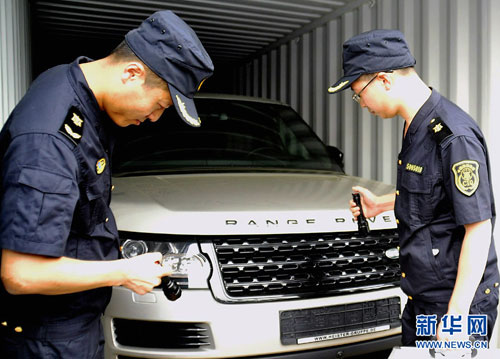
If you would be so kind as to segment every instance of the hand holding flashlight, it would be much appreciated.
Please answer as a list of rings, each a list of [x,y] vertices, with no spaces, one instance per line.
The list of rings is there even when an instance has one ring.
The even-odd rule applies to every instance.
[[[365,217],[363,211],[360,195],[359,193],[352,193],[353,200],[360,210],[360,213],[357,218],[358,228],[359,233],[363,236],[367,236],[370,231],[368,222]]]
[[[132,267],[141,268],[145,271],[150,267],[151,262],[154,263],[155,267],[153,271],[153,276],[160,278],[161,282],[160,286],[167,299],[174,301],[181,297],[182,292],[180,286],[171,278],[168,275],[178,271],[178,264],[168,261],[166,256],[158,252],[148,253],[148,247],[144,241],[135,241],[127,240],[123,245],[121,249],[122,255],[129,260],[137,261],[141,261],[141,265],[131,265]],[[142,286],[126,285],[125,286],[133,290],[139,294],[143,294],[153,289],[144,288],[144,282]],[[153,261],[148,257],[154,256]],[[147,273],[151,275],[151,271]],[[137,278],[135,283],[138,283]]]

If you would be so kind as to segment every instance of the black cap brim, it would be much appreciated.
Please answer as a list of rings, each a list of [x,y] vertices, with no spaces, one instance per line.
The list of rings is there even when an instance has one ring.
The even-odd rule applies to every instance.
[[[168,83],[170,94],[174,105],[178,114],[185,122],[191,126],[196,127],[201,127],[201,121],[198,115],[194,102],[194,100],[184,95],[174,86]]]
[[[356,75],[345,76],[343,77],[330,87],[328,89],[328,93],[332,94],[340,92],[350,87],[350,85],[358,79],[362,74],[354,74]]]

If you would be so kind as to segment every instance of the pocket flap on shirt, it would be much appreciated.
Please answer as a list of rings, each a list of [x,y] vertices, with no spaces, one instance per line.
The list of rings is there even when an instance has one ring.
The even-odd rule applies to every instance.
[[[432,179],[430,176],[421,175],[410,173],[405,173],[402,178],[401,181],[402,186],[409,192],[412,193],[426,194],[430,194],[433,186]]]
[[[36,189],[44,193],[69,194],[72,187],[72,180],[69,178],[37,168],[32,168],[26,167],[21,170],[18,182],[25,185]]]
[[[101,197],[103,197],[103,192],[104,188],[103,179],[104,178],[100,177],[92,183],[87,186],[86,193],[88,200],[91,201]]]

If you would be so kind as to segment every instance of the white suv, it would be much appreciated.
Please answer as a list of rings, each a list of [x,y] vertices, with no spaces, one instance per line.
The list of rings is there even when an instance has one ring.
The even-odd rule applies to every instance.
[[[146,123],[137,128],[123,129],[113,163],[115,188],[112,203],[122,242],[122,254],[127,257],[150,251],[162,251],[166,263],[176,270],[172,277],[182,290],[181,297],[174,301],[167,299],[160,287],[142,297],[123,287],[115,287],[103,320],[106,340],[106,359],[152,358],[228,358],[249,357],[291,359],[316,358],[341,358],[389,348],[400,343],[401,323],[400,315],[405,299],[399,287],[398,239],[394,215],[391,211],[369,219],[371,232],[366,236],[360,234],[348,208],[352,185],[363,185],[379,195],[394,190],[393,186],[343,174],[341,151],[327,147],[289,106],[278,102],[239,96],[200,95],[195,100],[203,126],[195,129],[186,125],[170,110],[157,123]]]

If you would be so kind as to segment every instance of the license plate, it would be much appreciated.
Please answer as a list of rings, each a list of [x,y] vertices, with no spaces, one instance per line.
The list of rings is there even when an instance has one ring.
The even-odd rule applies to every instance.
[[[401,326],[400,311],[400,297],[393,297],[379,300],[364,302],[287,311],[280,312],[280,321],[281,341],[283,345],[304,344],[368,334],[387,330]]]

